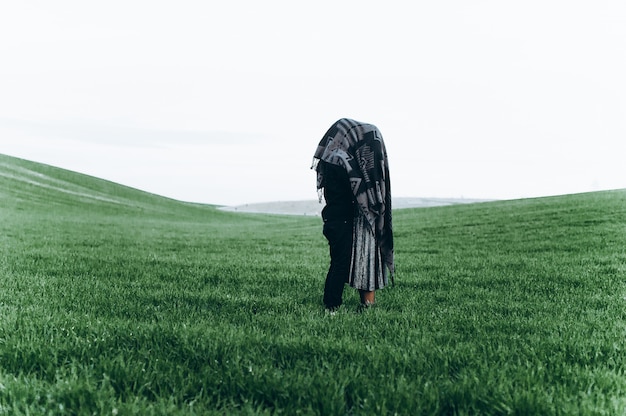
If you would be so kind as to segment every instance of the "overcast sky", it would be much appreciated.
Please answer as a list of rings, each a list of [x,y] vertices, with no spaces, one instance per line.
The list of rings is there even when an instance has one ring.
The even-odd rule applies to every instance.
[[[316,199],[315,176],[309,168],[315,148],[325,131],[337,118],[348,117],[378,125],[384,137],[389,155],[393,195],[419,197],[516,198],[626,188],[626,170],[623,166],[626,122],[626,2],[597,0],[373,1],[318,0],[309,2],[268,0],[190,1],[20,1],[0,3],[0,153],[60,166],[185,201],[231,205],[264,201]]]

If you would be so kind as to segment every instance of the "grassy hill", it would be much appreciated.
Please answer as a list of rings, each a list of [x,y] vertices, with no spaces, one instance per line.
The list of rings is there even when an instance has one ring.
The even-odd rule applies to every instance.
[[[151,213],[180,211],[185,213],[197,211],[199,206],[195,204],[187,204],[124,186],[108,181],[51,166],[11,157],[0,154],[0,195],[3,199],[5,209],[11,207],[20,209],[37,210],[69,211],[90,209],[102,212],[147,212]],[[201,208],[206,213],[206,207]]]
[[[626,324],[626,192],[620,191],[398,211],[394,213],[398,284],[377,294],[379,305],[363,314],[355,313],[359,296],[346,287],[344,310],[333,316],[323,314],[320,297],[329,257],[318,218],[228,213],[210,206],[182,203],[72,172],[0,155],[0,414],[548,414],[624,414],[626,410]]]

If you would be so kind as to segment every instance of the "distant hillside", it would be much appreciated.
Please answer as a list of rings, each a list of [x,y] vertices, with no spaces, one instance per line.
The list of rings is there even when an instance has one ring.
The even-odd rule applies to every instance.
[[[182,208],[216,211],[212,206],[181,202],[115,183],[87,175],[47,165],[0,154],[0,199],[4,207],[11,207],[22,210],[27,209],[48,211],[58,209],[64,210],[79,209],[95,209],[109,211],[168,212]]]
[[[0,197],[5,205],[20,205],[27,202],[30,207],[36,206],[49,208],[56,207],[98,207],[98,209],[124,209],[158,211],[165,211],[183,205],[189,208],[197,208],[208,209],[210,205],[196,204],[181,202],[98,178],[48,165],[0,154]],[[319,215],[323,206],[316,200],[306,200],[302,201],[281,201],[249,204],[219,208],[223,211],[229,211],[243,213],[264,213],[294,215]],[[438,198],[394,198],[394,209],[451,205],[464,203],[483,202],[487,200]]]
[[[250,213],[263,213],[293,215],[319,216],[323,208],[323,204],[316,200],[301,200],[299,201],[280,201],[248,204],[233,206],[220,207],[220,209],[227,211]],[[419,208],[483,202],[488,202],[492,200],[472,199],[436,198],[410,198],[401,197],[397,198],[393,198],[393,209]]]
[[[59,210],[66,212],[76,209],[83,211],[89,209],[114,213],[117,211],[191,216],[209,214],[218,216],[231,215],[228,211],[243,213],[266,213],[296,215],[319,215],[323,206],[317,200],[268,202],[216,208],[216,206],[183,202],[150,193],[95,177],[35,162],[0,154],[0,208],[11,208],[19,210],[37,210],[44,212]],[[445,206],[491,201],[474,199],[430,198],[394,198],[393,205],[395,209]]]

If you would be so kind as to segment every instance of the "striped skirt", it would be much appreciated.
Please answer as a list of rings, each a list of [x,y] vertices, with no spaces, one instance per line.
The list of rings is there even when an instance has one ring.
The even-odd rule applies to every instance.
[[[363,215],[359,215],[354,219],[353,234],[352,261],[351,260],[352,267],[348,284],[354,288],[361,290],[372,291],[381,289],[388,284],[388,280],[387,271],[382,259],[381,253],[375,235],[366,219]]]

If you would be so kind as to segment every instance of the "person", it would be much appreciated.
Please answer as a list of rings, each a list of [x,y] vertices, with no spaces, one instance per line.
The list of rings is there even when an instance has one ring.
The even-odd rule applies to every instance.
[[[320,141],[314,155],[313,168],[317,173],[317,186],[320,202],[324,196],[326,204],[322,211],[323,233],[328,241],[330,254],[330,264],[324,287],[323,302],[327,311],[334,312],[341,306],[344,287],[346,283],[360,292],[360,309],[369,307],[375,303],[375,291],[387,287],[390,275],[393,282],[395,268],[392,224],[391,189],[388,159],[382,135],[376,126],[346,118],[342,118],[334,123]]]

